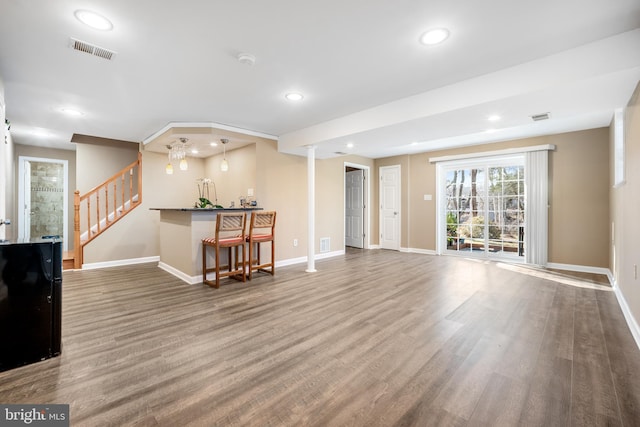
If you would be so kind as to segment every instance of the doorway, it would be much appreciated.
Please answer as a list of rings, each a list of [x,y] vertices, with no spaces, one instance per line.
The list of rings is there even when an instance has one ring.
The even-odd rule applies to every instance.
[[[18,237],[25,240],[47,236],[60,236],[63,240],[64,250],[68,250],[68,160],[39,158],[19,156],[18,229]]]
[[[369,225],[369,215],[368,202],[370,193],[369,178],[369,167],[345,162],[345,188],[344,192],[345,196],[345,231],[344,242],[345,246],[364,249],[369,247],[369,237],[367,232]]]

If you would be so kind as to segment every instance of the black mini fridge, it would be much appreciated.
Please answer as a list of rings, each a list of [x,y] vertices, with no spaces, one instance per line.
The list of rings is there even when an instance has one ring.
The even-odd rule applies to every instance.
[[[16,242],[0,243],[0,371],[36,362],[59,355],[61,351],[62,244],[59,239],[38,239],[25,242]]]

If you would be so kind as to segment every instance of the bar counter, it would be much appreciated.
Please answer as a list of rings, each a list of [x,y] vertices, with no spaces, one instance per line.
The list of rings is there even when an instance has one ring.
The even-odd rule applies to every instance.
[[[251,211],[263,209],[259,207],[249,207],[247,208],[150,208],[150,210],[156,210],[160,212],[159,232],[160,250],[160,258],[159,267],[188,283],[193,284],[202,282],[202,248],[201,239],[215,235],[215,227],[216,217],[219,212],[237,212],[245,211],[249,217]]]

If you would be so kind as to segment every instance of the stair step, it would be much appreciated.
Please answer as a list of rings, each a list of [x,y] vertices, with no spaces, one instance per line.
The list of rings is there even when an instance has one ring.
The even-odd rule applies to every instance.
[[[65,251],[63,254],[63,270],[70,270],[74,269],[74,253],[71,251]]]

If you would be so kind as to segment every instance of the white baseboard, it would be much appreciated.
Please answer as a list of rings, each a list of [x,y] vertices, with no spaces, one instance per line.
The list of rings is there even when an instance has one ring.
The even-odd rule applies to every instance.
[[[402,253],[403,252],[414,253],[429,255],[435,255],[437,254],[435,250],[422,249],[418,248],[406,248],[406,250],[402,250],[405,248],[401,248]]]
[[[191,276],[163,262],[158,262],[158,267],[185,282],[189,284],[197,284],[202,283],[202,275]],[[306,263],[307,261],[307,257],[300,257],[284,260],[276,261],[276,268]],[[316,254],[315,259],[318,260],[338,256],[346,254],[344,250],[334,251],[320,254]]]
[[[189,284],[193,284],[202,283],[202,275],[194,276],[190,276],[183,272],[163,262],[158,262],[158,267],[163,270],[171,274],[177,278]]]
[[[342,250],[334,251],[323,253],[315,254],[315,259],[318,260],[329,258],[337,256],[345,255],[345,251],[343,248]]]
[[[308,261],[308,257],[304,256],[305,257],[301,257],[284,260],[276,261],[276,267],[283,267],[293,265],[306,263]],[[346,250],[342,250],[334,251],[325,253],[315,254],[315,260],[318,260],[344,255]]]
[[[94,269],[114,267],[121,266],[139,264],[146,263],[159,262],[160,258],[159,256],[154,256],[150,257],[138,258],[130,259],[126,259],[110,261],[93,263],[83,263],[81,268],[84,270],[89,270]]]
[[[611,280],[609,268],[595,267],[578,265],[555,263],[547,263],[545,268],[549,268],[562,270],[580,272],[598,274],[606,275]]]
[[[307,261],[307,257],[305,256],[306,257],[301,257],[288,259],[279,261],[276,261],[276,268],[278,267],[282,267],[299,264],[308,262]]]

